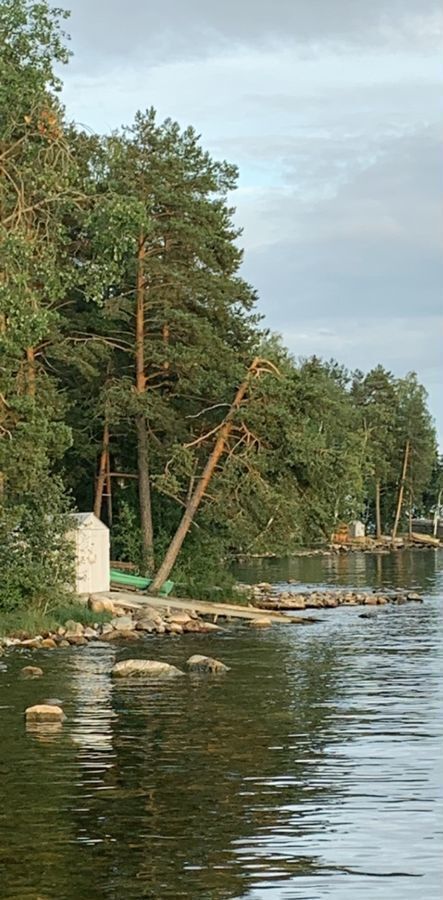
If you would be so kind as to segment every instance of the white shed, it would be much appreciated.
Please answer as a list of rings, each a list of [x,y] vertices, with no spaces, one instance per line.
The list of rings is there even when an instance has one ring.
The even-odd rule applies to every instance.
[[[75,542],[75,589],[78,594],[85,594],[106,591],[110,590],[110,551],[109,528],[91,512],[72,514],[73,527],[68,536]]]
[[[363,522],[356,520],[351,523],[349,527],[349,535],[351,539],[365,538],[365,526]]]

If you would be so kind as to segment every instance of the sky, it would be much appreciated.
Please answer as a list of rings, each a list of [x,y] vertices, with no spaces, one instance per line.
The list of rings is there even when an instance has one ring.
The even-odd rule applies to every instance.
[[[443,11],[438,0],[180,0],[165,0],[160,4],[142,0],[64,0],[72,15],[67,26],[74,56],[64,75],[64,99],[69,117],[92,131],[106,132],[131,122],[136,111],[154,105],[161,119],[169,117],[197,129],[204,145],[216,158],[225,158],[239,167],[239,186],[233,197],[237,223],[243,227],[244,275],[259,292],[259,308],[270,328],[279,332],[295,357],[316,354],[365,371],[380,362],[398,376],[415,370],[428,390],[443,445],[443,258],[442,254],[443,212],[442,124],[443,118]]]

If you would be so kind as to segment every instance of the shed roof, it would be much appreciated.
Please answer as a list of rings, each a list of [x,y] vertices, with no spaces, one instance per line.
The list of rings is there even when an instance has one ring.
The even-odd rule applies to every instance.
[[[108,530],[107,526],[99,519],[95,516],[93,512],[80,512],[71,514],[71,518],[73,519],[75,527],[78,528],[89,526],[95,529],[99,529]]]

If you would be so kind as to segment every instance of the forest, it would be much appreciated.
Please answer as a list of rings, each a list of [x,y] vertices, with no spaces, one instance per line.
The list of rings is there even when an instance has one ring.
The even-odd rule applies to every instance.
[[[156,574],[157,588],[171,572],[181,591],[204,597],[230,586],[230,561],[239,554],[289,553],[298,547],[326,544],[338,522],[361,518],[373,535],[407,531],[409,517],[433,511],[442,485],[442,467],[425,389],[412,371],[399,377],[380,365],[367,372],[348,370],[334,360],[295,358],[257,313],[257,292],[242,277],[241,232],[235,223],[236,166],[212,158],[194,128],[159,120],[153,107],[137,113],[133,122],[110,134],[94,134],[68,121],[61,100],[60,68],[70,60],[63,11],[27,0],[4,0],[0,7],[0,438],[0,575],[2,608],[51,602],[67,584],[72,561],[65,535],[70,510],[92,510],[110,526],[113,559],[133,561],[141,573]],[[294,305],[304,302],[294,285]]]

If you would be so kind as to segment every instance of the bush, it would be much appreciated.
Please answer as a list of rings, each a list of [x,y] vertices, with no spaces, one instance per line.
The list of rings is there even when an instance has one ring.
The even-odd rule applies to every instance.
[[[74,546],[65,538],[69,526],[68,509],[60,481],[48,478],[41,481],[39,487],[18,502],[10,501],[0,508],[0,611],[32,609],[47,611],[69,595],[70,587],[73,583],[74,565]]]

